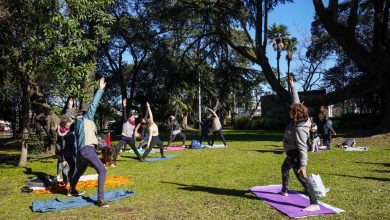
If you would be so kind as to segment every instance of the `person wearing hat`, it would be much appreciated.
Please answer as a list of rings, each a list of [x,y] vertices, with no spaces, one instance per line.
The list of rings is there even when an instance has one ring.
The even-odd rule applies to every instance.
[[[185,135],[181,130],[181,127],[177,119],[177,116],[178,106],[176,106],[175,112],[174,116],[169,116],[168,121],[168,126],[172,127],[171,128],[171,133],[170,131],[171,136],[170,140],[168,142],[167,146],[171,146],[169,145],[175,140],[176,136],[180,136],[182,140],[182,146],[185,147],[186,136]]]
[[[112,166],[115,167],[116,165],[116,160],[122,146],[125,145],[125,151],[126,149],[126,144],[130,145],[131,149],[133,150],[137,157],[139,161],[143,162],[144,161],[137,149],[135,145],[135,131],[134,133],[135,127],[135,120],[137,116],[135,111],[131,111],[129,117],[127,117],[126,110],[126,99],[124,99],[123,102],[123,108],[124,120],[122,131],[122,137],[121,139],[115,147],[114,152],[113,158],[113,162]]]
[[[100,100],[104,91],[106,84],[104,77],[101,77],[99,84],[99,88],[95,94],[92,101],[88,108],[84,103],[78,116],[76,121],[75,132],[77,140],[77,146],[76,171],[71,179],[70,186],[67,196],[80,196],[86,192],[78,192],[76,189],[77,184],[81,176],[83,174],[90,163],[98,173],[98,198],[97,205],[100,207],[109,207],[108,202],[104,198],[104,187],[106,176],[107,171],[102,162],[97,156],[96,147],[98,143],[96,126],[94,122],[94,117]]]

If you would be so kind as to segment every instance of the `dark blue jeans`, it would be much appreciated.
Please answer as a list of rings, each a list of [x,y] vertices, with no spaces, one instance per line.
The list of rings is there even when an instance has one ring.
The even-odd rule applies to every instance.
[[[100,198],[104,199],[104,187],[106,176],[107,171],[100,159],[98,157],[94,146],[91,146],[87,145],[85,146],[79,150],[78,155],[76,161],[76,170],[72,178],[71,177],[70,191],[75,190],[77,184],[81,175],[83,175],[88,166],[88,164],[91,164],[97,172],[98,174],[98,198]]]
[[[331,140],[331,134],[324,134],[323,137],[323,145],[327,147],[327,149],[330,149],[331,143],[332,138]]]

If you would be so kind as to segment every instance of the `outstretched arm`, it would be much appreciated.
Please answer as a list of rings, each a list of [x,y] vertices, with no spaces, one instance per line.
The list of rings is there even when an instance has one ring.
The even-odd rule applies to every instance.
[[[214,116],[215,117],[219,117],[217,115],[211,108],[207,107],[207,108]]]
[[[104,77],[102,77],[99,82],[100,86],[100,87],[94,96],[94,97],[84,117],[90,120],[93,120],[96,112],[97,107],[104,91],[106,84]]]
[[[149,116],[151,121],[154,122],[153,117],[153,115],[150,108],[150,105],[147,101],[146,104]]]
[[[291,90],[291,93],[292,103],[300,103],[300,102],[299,98],[298,93],[295,88],[295,85],[294,80],[292,76],[289,77],[289,82]]]
[[[127,103],[126,98],[124,98],[122,104],[123,104],[122,108],[123,114],[123,122],[124,124],[127,120],[127,111],[126,107]]]

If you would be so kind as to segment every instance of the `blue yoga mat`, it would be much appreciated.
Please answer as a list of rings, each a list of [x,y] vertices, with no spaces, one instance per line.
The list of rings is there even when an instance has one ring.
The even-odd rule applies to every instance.
[[[164,158],[159,157],[155,157],[145,158],[145,161],[150,162],[154,162],[162,160],[166,160],[176,157],[176,155],[168,155]]]
[[[44,201],[34,200],[32,204],[32,212],[46,212],[53,211],[64,210],[81,207],[93,205],[97,202],[97,194],[87,197],[82,196],[63,199],[55,198],[48,200]],[[108,202],[110,202],[126,198],[135,194],[134,191],[126,190],[117,190],[105,192],[104,197]]]

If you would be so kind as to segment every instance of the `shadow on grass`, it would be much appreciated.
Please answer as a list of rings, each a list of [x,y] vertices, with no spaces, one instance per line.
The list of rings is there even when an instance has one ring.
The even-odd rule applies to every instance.
[[[218,195],[223,195],[240,197],[249,199],[253,199],[257,200],[257,198],[251,194],[249,190],[248,190],[226,189],[213,187],[202,186],[194,185],[190,185],[178,183],[169,182],[161,181],[163,183],[181,186],[178,189],[190,191],[196,191],[205,192]],[[248,193],[249,195],[246,194]]]
[[[385,173],[390,173],[390,170],[372,170],[372,172]]]
[[[20,158],[20,155],[18,154],[5,154],[1,153],[0,156],[0,166],[3,165],[7,166],[8,165],[17,166]]]
[[[47,173],[43,172],[41,172],[33,171],[32,168],[25,167],[25,171],[22,172],[25,174],[30,175],[34,175],[38,177],[39,176],[49,176]]]
[[[365,164],[378,165],[382,165],[386,167],[390,167],[390,163],[386,163],[376,162],[356,162],[354,163],[361,164]]]
[[[368,177],[366,176],[362,177],[349,175],[341,174],[328,174],[331,175],[337,176],[348,177],[353,178],[366,179],[370,180],[383,181],[385,182],[390,181],[390,178],[373,177]]]
[[[286,151],[276,150],[241,150],[244,151],[252,151],[262,153],[271,153],[278,154],[282,154]]]

